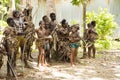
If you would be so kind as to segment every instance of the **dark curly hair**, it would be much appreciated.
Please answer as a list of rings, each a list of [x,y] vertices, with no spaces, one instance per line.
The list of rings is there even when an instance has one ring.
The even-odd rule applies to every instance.
[[[13,18],[8,18],[6,22],[7,22],[7,23],[10,27],[14,27],[14,22]]]
[[[66,19],[64,19],[59,23],[64,24],[66,23]]]
[[[52,12],[51,14],[50,12],[50,17],[51,17],[56,14]]]
[[[96,25],[96,21],[91,21],[91,24],[94,28]]]
[[[16,17],[16,14],[21,12],[17,11],[19,10],[15,10],[14,12],[13,10],[13,17]]]
[[[47,16],[48,15],[44,15],[42,18],[43,21],[45,21],[45,19]]]

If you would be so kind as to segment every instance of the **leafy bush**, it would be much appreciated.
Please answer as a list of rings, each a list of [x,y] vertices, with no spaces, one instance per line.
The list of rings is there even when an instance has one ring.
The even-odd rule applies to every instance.
[[[111,47],[111,41],[107,39],[103,39],[105,40],[97,40],[95,44],[97,49],[97,50],[102,51],[106,49],[110,49]]]
[[[98,13],[92,12],[87,12],[86,17],[86,22],[88,23],[92,21],[93,20],[95,20],[97,24],[96,25],[96,29],[98,33],[99,37],[100,38],[96,41],[96,45],[98,45],[101,49],[105,50],[103,49],[109,49],[111,45],[109,44],[111,44],[110,40],[111,42],[110,38],[108,38],[112,33],[116,26],[116,23],[114,21],[114,16],[113,15],[109,13],[107,9],[100,9],[99,8]]]
[[[3,32],[3,30],[7,25],[7,23],[5,21],[1,20],[0,21],[0,36]]]
[[[7,26],[6,20],[8,16],[8,11],[11,7],[9,6],[13,5],[9,3],[11,3],[11,0],[0,0],[0,25],[2,29]],[[19,9],[18,4],[19,4],[21,0],[15,0],[15,5],[17,9]],[[3,31],[0,32],[1,34],[2,32]]]
[[[70,23],[72,25],[80,23],[76,20],[72,20]]]
[[[7,26],[7,23],[5,21],[1,20],[0,21],[1,24],[2,22],[1,27],[3,28]]]

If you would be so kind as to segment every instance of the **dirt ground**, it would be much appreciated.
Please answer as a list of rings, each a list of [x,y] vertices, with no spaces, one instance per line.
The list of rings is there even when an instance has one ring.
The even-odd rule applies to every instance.
[[[61,62],[63,63],[52,62],[50,66],[45,68],[43,67],[40,68],[40,69],[36,67],[37,63],[35,58],[34,62],[29,62],[29,63],[34,69],[23,68],[19,59],[17,62],[17,66],[16,71],[18,76],[18,80],[120,80],[120,52],[114,51],[116,52],[105,52],[96,54],[96,59],[80,59],[80,57],[78,57],[79,62],[75,67],[71,67],[70,64],[71,63],[64,62],[66,63]],[[4,65],[3,65],[1,70],[0,71],[0,75],[5,77],[0,79],[1,80],[7,80],[5,79],[6,71],[6,57],[4,57]],[[33,53],[33,55],[36,59],[37,58],[37,54]]]

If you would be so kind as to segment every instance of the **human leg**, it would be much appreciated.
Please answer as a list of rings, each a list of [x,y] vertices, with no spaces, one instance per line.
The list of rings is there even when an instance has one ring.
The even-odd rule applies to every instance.
[[[38,62],[37,66],[40,67],[41,57],[40,47],[39,49],[38,47],[39,53],[38,58]]]
[[[42,61],[42,66],[45,66],[45,52],[43,48],[41,48],[41,61],[42,59],[41,63]]]
[[[74,64],[74,60],[75,52],[75,48],[71,48],[71,58],[70,56],[71,66],[75,65]]]
[[[74,65],[76,65],[77,56],[78,50],[78,48],[75,48],[75,52],[74,59]]]
[[[0,56],[0,70],[3,64],[3,60],[1,59],[3,59],[3,55],[1,53]]]
[[[94,43],[93,46],[93,58],[95,58],[96,50]]]
[[[91,58],[91,48],[93,47],[89,46],[88,49],[88,58]]]

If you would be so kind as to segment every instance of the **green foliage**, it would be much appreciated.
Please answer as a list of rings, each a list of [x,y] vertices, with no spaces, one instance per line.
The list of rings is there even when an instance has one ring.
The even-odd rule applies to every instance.
[[[114,21],[114,16],[107,11],[107,9],[100,9],[99,8],[98,13],[92,12],[87,12],[86,17],[86,22],[88,23],[92,21],[93,20],[95,20],[97,24],[96,25],[96,29],[98,33],[99,37],[99,39],[96,44],[97,46],[98,44],[99,48],[104,49],[109,49],[111,46],[111,42],[109,37],[112,33],[116,26],[116,23]]]
[[[7,7],[10,2],[10,0],[0,0],[1,4],[2,5]]]
[[[76,20],[72,20],[70,23],[72,25],[80,23]]]
[[[111,41],[109,39],[105,39],[103,40],[97,40],[95,46],[96,44],[97,50],[99,50],[100,51],[110,49],[111,47]]]
[[[82,2],[83,4],[83,0],[73,0],[70,2],[74,5],[79,6]]]
[[[18,3],[19,5],[21,0],[15,0],[15,5],[17,10],[21,9],[20,8],[18,5]]]
[[[4,6],[0,5],[0,19],[3,19],[5,13],[6,15],[7,12],[7,7],[2,7]]]
[[[11,0],[1,0],[0,3],[0,25],[2,30],[5,26],[7,26],[6,22],[7,16],[9,5],[8,5],[10,1]],[[1,30],[0,35],[2,32]]]
[[[112,44],[111,49],[116,50],[114,49],[119,50],[120,50],[120,41],[117,41],[113,40],[112,39],[111,46]]]
[[[82,4],[83,4],[84,1],[86,2],[84,3],[87,3],[91,1],[91,0],[73,0],[71,1],[72,5],[78,6]]]
[[[0,34],[4,33],[3,32],[3,30],[7,25],[7,23],[5,21],[1,20],[0,21],[0,26],[3,26],[1,27],[3,28],[0,27],[0,31],[1,29]]]
[[[4,27],[8,26],[7,25],[7,23],[5,21],[1,20],[0,21],[0,25]]]
[[[0,20],[5,20],[5,17],[7,13],[8,5],[8,1],[10,0],[1,0],[0,9]]]
[[[99,9],[98,13],[91,12],[87,12],[86,17],[86,22],[88,23],[92,21],[93,20],[95,20],[97,23],[96,28],[99,35],[99,38],[102,39],[106,39],[106,37],[111,35],[113,31],[114,28],[115,30],[116,24],[114,21],[114,16],[107,11],[107,9]]]
[[[6,19],[7,19],[8,11],[9,10],[10,6],[12,3],[11,3],[11,0],[0,0],[0,26],[4,27],[4,26],[6,26]],[[15,4],[17,9],[18,9],[18,4],[20,3],[20,0],[15,0]],[[10,3],[11,3],[11,4]]]

